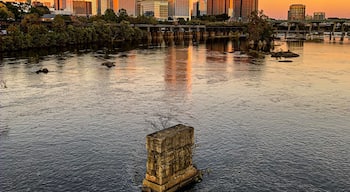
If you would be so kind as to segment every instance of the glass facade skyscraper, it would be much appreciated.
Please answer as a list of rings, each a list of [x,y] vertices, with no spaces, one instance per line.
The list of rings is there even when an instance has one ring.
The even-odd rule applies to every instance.
[[[233,9],[233,0],[207,0],[207,15],[215,15],[228,14],[230,16]]]
[[[305,12],[306,6],[301,4],[294,4],[290,6],[288,13],[288,20],[305,20]]]
[[[255,11],[258,11],[258,0],[234,0],[234,17],[237,21],[238,20],[246,21],[251,13]]]

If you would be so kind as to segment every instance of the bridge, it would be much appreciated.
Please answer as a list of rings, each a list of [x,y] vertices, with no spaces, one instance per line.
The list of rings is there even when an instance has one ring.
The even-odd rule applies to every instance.
[[[238,31],[240,32],[244,30],[244,27],[236,26],[216,26],[196,25],[182,25],[162,24],[156,24],[154,25],[150,24],[131,24],[132,27],[139,27],[137,28],[148,30],[146,31],[151,32],[160,31],[165,32],[170,31],[168,32],[181,31],[189,31],[208,32],[214,31],[229,32],[234,32]]]
[[[306,35],[309,35],[310,38],[313,35],[317,35],[319,39],[325,34],[329,34],[329,39],[335,40],[336,32],[340,33],[340,40],[343,41],[345,36],[350,33],[350,19],[343,19],[333,18],[335,19],[315,20],[271,20],[270,22],[274,28],[275,33],[281,34],[285,34],[285,39],[291,34],[297,35],[301,38],[305,38],[306,40]]]

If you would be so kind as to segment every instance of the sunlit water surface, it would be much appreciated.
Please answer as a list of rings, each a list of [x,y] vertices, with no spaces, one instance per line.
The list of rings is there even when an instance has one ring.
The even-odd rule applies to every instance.
[[[281,63],[269,56],[259,62],[232,52],[232,44],[180,45],[150,49],[139,49],[111,54],[108,60],[115,62],[116,66],[109,69],[100,64],[106,60],[100,52],[66,52],[62,55],[49,55],[36,62],[31,62],[32,58],[3,58],[0,67],[0,80],[5,81],[7,88],[0,87],[0,191],[139,191],[146,171],[146,159],[145,136],[164,127],[181,123],[195,127],[195,139],[194,162],[198,168],[205,170],[204,180],[189,191],[350,191],[350,42],[343,43],[282,43],[281,49],[288,49],[302,55],[291,63]],[[36,70],[44,67],[51,71],[47,74],[35,74]]]

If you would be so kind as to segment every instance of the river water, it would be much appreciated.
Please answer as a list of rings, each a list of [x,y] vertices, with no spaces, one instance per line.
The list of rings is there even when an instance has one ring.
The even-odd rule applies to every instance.
[[[205,172],[203,181],[193,186],[189,191],[350,191],[350,40],[342,42],[329,42],[319,43],[283,42],[276,49],[290,50],[302,55],[291,63],[282,63],[269,56],[262,60],[253,60],[233,52],[233,43],[211,42],[204,44],[180,43],[176,45],[113,51],[105,60],[103,51],[86,50],[70,51],[38,57],[17,56],[1,58],[0,79],[3,83],[0,92],[0,191],[140,191],[146,168],[146,154],[145,139],[146,135],[163,128],[180,123],[193,126],[195,130],[194,164]],[[115,62],[115,67],[109,69],[100,64],[106,60]],[[35,71],[43,67],[49,68],[49,74],[36,74]]]

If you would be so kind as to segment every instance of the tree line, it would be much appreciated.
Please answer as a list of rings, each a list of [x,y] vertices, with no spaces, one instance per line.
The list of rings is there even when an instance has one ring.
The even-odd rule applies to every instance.
[[[42,13],[36,12],[25,14],[21,20],[12,22],[7,21],[6,34],[0,35],[0,51],[13,51],[33,48],[54,47],[62,47],[71,45],[112,42],[119,41],[133,41],[140,40],[146,37],[146,33],[138,28],[131,27],[126,11],[121,10],[119,15],[117,16],[112,9],[107,9],[104,15],[100,16],[84,17],[56,15],[53,20],[49,22],[45,22],[41,20]],[[141,17],[134,19],[134,22],[152,22],[152,19]],[[7,9],[7,15],[11,17],[16,17]]]
[[[108,43],[118,41],[138,41],[147,37],[147,32],[135,27],[131,27],[130,24],[165,24],[166,21],[159,21],[151,16],[144,16],[130,17],[124,8],[115,13],[113,9],[107,9],[103,15],[97,15],[88,17],[84,17],[63,15],[56,15],[53,20],[49,22],[45,22],[41,20],[41,16],[50,12],[46,7],[31,7],[29,14],[19,10],[9,3],[4,4],[0,1],[0,21],[6,21],[8,25],[6,28],[6,34],[0,35],[0,52],[21,50],[33,48],[54,47],[62,47],[72,45],[99,43]],[[229,18],[225,15],[214,16],[198,18],[188,21],[180,20],[180,24],[216,26],[232,25],[243,26],[246,30],[245,32],[249,34],[249,39],[255,42],[254,50],[258,42],[264,40],[269,42],[272,34],[272,29],[267,21],[267,17],[261,12],[253,12],[250,18],[250,22],[246,23],[232,22],[222,21]],[[10,18],[16,21],[10,22],[7,20]]]
[[[85,18],[75,18],[68,21],[61,15],[56,15],[52,22],[46,23],[40,21],[38,14],[34,13],[35,14],[27,14],[20,23],[11,24],[6,28],[7,34],[0,36],[0,51],[10,51],[27,49],[31,48],[54,47],[62,47],[70,45],[82,44],[101,43],[117,41],[124,41],[141,40],[145,35],[143,31],[137,28],[132,28],[127,21],[122,21],[117,25],[101,19],[92,20],[88,22]]]

